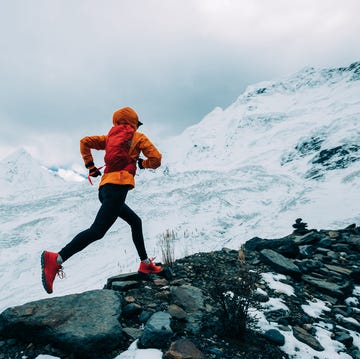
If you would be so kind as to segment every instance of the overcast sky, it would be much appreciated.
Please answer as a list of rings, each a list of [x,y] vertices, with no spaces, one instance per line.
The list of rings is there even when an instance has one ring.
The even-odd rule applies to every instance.
[[[46,165],[70,166],[75,163],[82,164],[78,148],[79,139],[86,135],[105,134],[110,129],[112,112],[121,107],[130,106],[137,111],[144,124],[142,131],[154,139],[179,133],[188,126],[198,122],[216,106],[225,108],[235,101],[248,85],[264,80],[272,80],[297,71],[306,66],[323,67],[346,66],[360,59],[360,0],[354,0],[156,0],[0,0],[0,122],[1,128],[0,159],[22,145]]]

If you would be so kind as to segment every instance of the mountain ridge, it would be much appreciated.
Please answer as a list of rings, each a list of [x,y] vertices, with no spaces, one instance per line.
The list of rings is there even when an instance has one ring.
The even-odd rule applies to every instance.
[[[203,161],[207,159],[204,154],[208,153],[222,161],[216,162],[218,168],[226,167],[221,165],[233,151],[249,148],[254,140],[248,142],[248,137],[257,139],[256,132],[271,134],[277,129],[281,130],[282,124],[287,121],[285,131],[276,133],[283,141],[287,141],[290,146],[296,146],[299,139],[288,131],[291,124],[295,126],[294,131],[301,131],[314,136],[318,133],[324,133],[327,141],[331,143],[331,138],[327,139],[326,135],[328,131],[336,132],[330,128],[332,123],[342,122],[336,126],[336,131],[345,132],[341,128],[345,121],[351,121],[351,125],[345,123],[345,129],[355,129],[360,111],[360,103],[358,95],[360,89],[358,72],[360,67],[360,62],[356,62],[354,66],[350,65],[343,76],[344,71],[335,69],[315,71],[301,71],[279,81],[266,81],[267,86],[271,91],[258,91],[264,88],[265,82],[249,86],[245,91],[234,103],[224,110],[217,108],[202,119],[199,123],[188,128],[178,137],[169,141],[169,146],[175,142],[175,146],[180,148],[183,152],[169,152],[173,166],[179,168],[179,164],[175,162],[181,154],[186,160],[188,165],[193,166],[197,160]],[[311,83],[313,73],[318,74],[340,72],[329,88],[327,81]],[[303,90],[302,94],[292,91],[282,93],[277,90],[282,90],[288,88],[283,84],[296,83],[300,81],[306,82],[307,86],[300,86]],[[242,139],[246,145],[236,147],[236,142]],[[359,134],[353,134],[352,142],[358,142]],[[346,80],[356,74],[356,79],[350,83]],[[205,165],[216,168],[213,163],[206,162]],[[347,139],[350,135],[345,133]],[[337,113],[343,115],[337,117]],[[292,136],[286,139],[286,135]],[[241,165],[240,161],[235,165]],[[182,142],[187,145],[181,146]],[[276,140],[273,135],[272,140]],[[185,165],[181,166],[185,170]]]

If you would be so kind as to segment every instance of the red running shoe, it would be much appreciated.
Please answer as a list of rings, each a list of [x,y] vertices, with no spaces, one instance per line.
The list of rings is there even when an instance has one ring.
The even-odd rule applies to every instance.
[[[62,266],[56,262],[58,254],[53,252],[44,251],[41,255],[42,278],[42,283],[44,288],[47,293],[51,294],[53,291],[53,283],[57,273],[60,278],[64,278],[64,274],[62,270]]]
[[[161,266],[157,266],[153,261],[153,259],[150,259],[148,264],[145,263],[141,261],[140,264],[138,271],[138,272],[146,274],[153,274],[160,273],[163,269],[163,267]]]

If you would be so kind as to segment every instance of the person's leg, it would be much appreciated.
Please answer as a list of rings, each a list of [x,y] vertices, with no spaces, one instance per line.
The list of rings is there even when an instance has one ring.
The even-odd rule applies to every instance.
[[[82,250],[90,244],[97,240],[101,239],[114,223],[118,216],[118,208],[124,203],[127,193],[127,189],[120,188],[123,186],[105,185],[99,189],[99,198],[102,204],[91,227],[81,232],[73,238],[73,240],[57,253],[61,258],[63,262],[70,258],[74,254]]]
[[[91,243],[103,237],[107,231],[117,219],[119,206],[121,207],[125,200],[128,189],[123,186],[109,185],[105,185],[99,189],[99,199],[102,204],[99,210],[94,222],[90,228],[80,233],[58,253],[45,251],[41,255],[42,279],[43,286],[47,293],[53,293],[53,283],[56,275],[60,272],[62,268],[61,264],[73,255],[83,249]]]
[[[124,203],[120,208],[118,213],[119,217],[125,221],[130,225],[132,233],[132,239],[138,253],[140,260],[145,260],[148,258],[145,247],[142,228],[142,222],[139,216],[130,208]]]
[[[124,203],[121,207],[119,211],[119,217],[126,221],[130,225],[132,233],[132,238],[137,251],[141,261],[138,271],[145,274],[158,273],[163,270],[162,266],[156,266],[153,260],[148,258],[145,247],[142,228],[142,222],[139,216],[130,208]]]

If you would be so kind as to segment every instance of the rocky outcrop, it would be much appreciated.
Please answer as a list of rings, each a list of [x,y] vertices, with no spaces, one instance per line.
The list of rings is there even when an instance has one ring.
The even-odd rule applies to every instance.
[[[354,343],[354,333],[360,332],[359,286],[360,228],[354,225],[341,230],[309,230],[298,219],[293,233],[283,238],[271,239],[254,238],[246,242],[241,251],[226,249],[208,253],[199,253],[177,260],[159,276],[145,276],[134,273],[121,274],[108,279],[104,289],[73,295],[34,302],[5,310],[0,316],[0,349],[11,358],[21,351],[31,359],[38,353],[47,353],[63,358],[85,357],[96,358],[113,358],[124,350],[136,339],[140,348],[161,348],[165,358],[288,358],[282,349],[289,335],[321,355],[324,350],[324,345],[316,334],[320,321],[331,333],[331,340],[336,340],[341,351],[355,358],[360,357],[360,350]],[[230,299],[237,287],[242,286],[240,293],[251,306],[261,311],[272,328],[265,330],[255,326],[249,326],[246,333],[230,340],[223,314],[223,304],[213,292],[219,290],[223,291],[227,284],[229,289],[225,296]],[[309,313],[309,304],[322,301],[326,315]],[[270,276],[278,278],[278,288],[266,279]],[[280,300],[283,308],[275,308],[270,304]],[[227,313],[230,319],[237,319],[238,313]]]
[[[114,349],[120,345],[124,336],[118,319],[121,315],[121,304],[122,298],[120,293],[109,290],[96,290],[83,293],[31,302],[21,306],[9,308],[0,315],[0,333],[4,333],[10,337],[28,341],[42,343],[46,345],[50,343],[56,347],[62,348],[66,352],[70,352],[76,355],[91,356]]]

